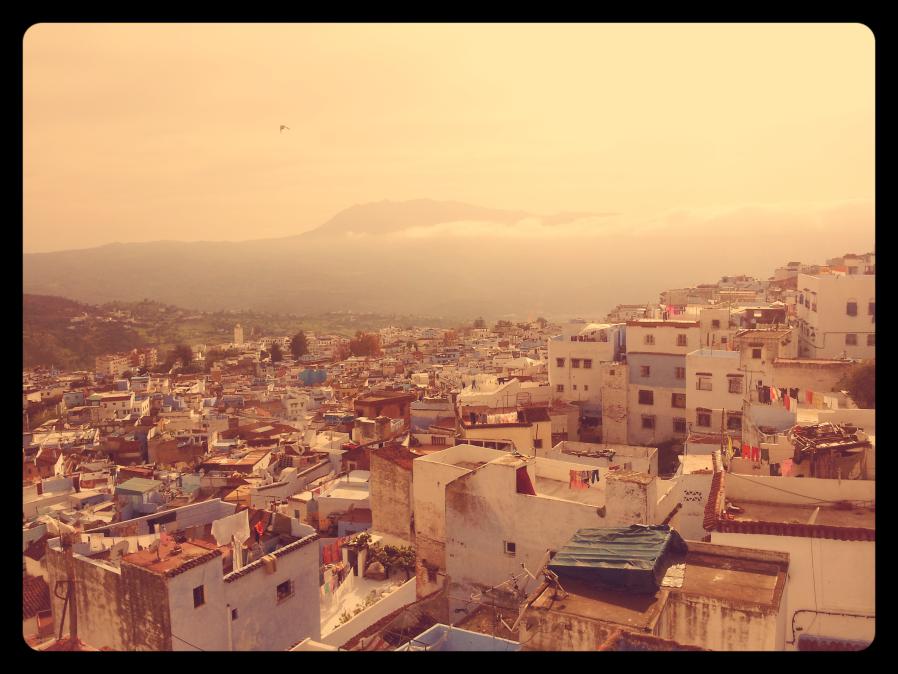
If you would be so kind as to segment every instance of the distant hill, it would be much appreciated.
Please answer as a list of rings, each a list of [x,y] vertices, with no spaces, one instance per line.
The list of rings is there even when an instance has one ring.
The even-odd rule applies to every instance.
[[[402,202],[386,201],[353,206],[342,211],[320,226],[301,235],[307,238],[340,235],[351,233],[374,235],[390,233],[413,227],[423,227],[443,223],[466,220],[496,222],[507,224],[532,216],[523,212],[492,209],[456,202],[419,199]]]
[[[425,315],[468,320],[479,315],[531,317],[575,313],[599,318],[616,304],[653,301],[661,290],[717,280],[722,275],[745,273],[765,278],[788,260],[819,261],[845,250],[873,248],[872,204],[796,213],[749,207],[708,215],[683,211],[648,222],[624,224],[612,214],[562,213],[546,217],[450,202],[422,199],[403,202],[379,202],[349,207],[312,231],[284,238],[231,242],[177,242],[117,243],[90,249],[23,255],[23,288],[26,293],[63,296],[87,303],[150,300],[204,311],[249,310],[277,313],[312,314],[345,311]]]

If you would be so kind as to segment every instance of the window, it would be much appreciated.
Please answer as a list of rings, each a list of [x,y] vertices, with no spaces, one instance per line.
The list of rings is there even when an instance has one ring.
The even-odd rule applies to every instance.
[[[731,376],[733,377],[728,377],[729,393],[743,393],[743,378],[741,377]]]
[[[722,336],[724,337],[721,337],[721,344],[726,344],[728,343],[728,339],[726,336]]]
[[[845,335],[845,342],[846,346],[857,346],[857,335],[850,333]]]
[[[653,391],[642,390],[638,391],[638,396],[639,404],[648,405],[653,405]]]
[[[641,366],[640,369],[640,373],[641,377],[649,377],[650,375],[650,366]]]
[[[687,346],[687,335],[685,334],[678,334],[677,337],[677,346]]]
[[[653,345],[655,344],[655,340],[654,335],[649,334],[644,336],[644,344],[649,345]]]
[[[741,430],[742,426],[742,419],[741,414],[728,414],[727,416],[726,425],[728,430]]]
[[[577,385],[575,384],[572,385],[572,390],[575,391],[577,390]]]
[[[238,617],[238,610],[239,609],[235,608],[231,610],[231,619],[232,621],[237,619]]]
[[[675,378],[678,379],[685,379],[686,377],[686,369],[683,367],[676,367],[675,370]]]
[[[712,329],[719,329],[720,327],[720,320],[716,319],[712,320]]]
[[[673,432],[677,434],[685,434],[687,431],[686,418],[676,417],[673,420]]]
[[[762,349],[760,348],[753,348],[752,351],[752,359],[761,359],[762,357]]]
[[[709,391],[713,391],[712,382],[712,378],[709,376],[705,376],[699,375],[697,379],[697,390]]]
[[[589,386],[588,385],[584,385],[584,391],[588,391],[589,390]]]
[[[199,586],[194,588],[193,592],[194,608],[199,607],[205,603],[204,596],[204,585]]]
[[[533,442],[533,447],[536,449],[541,449],[543,446],[543,440],[541,439],[534,439]]]
[[[584,359],[583,364],[583,368],[586,369],[591,369],[592,367],[592,360],[590,359]]]
[[[655,429],[655,416],[651,415],[642,415],[642,429]]]
[[[564,367],[565,363],[565,359],[563,358],[556,358],[556,363],[557,367]]]
[[[875,346],[875,334],[868,334],[867,337],[867,346]]]
[[[702,427],[711,427],[711,414],[709,410],[703,411],[697,411],[697,426]]]
[[[514,542],[504,541],[504,550],[505,554],[511,556],[515,556],[516,552],[516,545]]]
[[[562,384],[558,384],[556,387],[556,392],[561,393],[565,392],[564,391],[564,385]]]
[[[609,376],[613,376],[615,375],[615,371],[614,369],[610,369],[609,372]]]
[[[848,301],[846,305],[846,314],[850,316],[857,316],[857,301]]]
[[[277,595],[277,601],[280,602],[290,598],[294,595],[294,590],[293,581],[289,580],[278,585],[276,589]]]
[[[671,393],[671,407],[684,409],[686,406],[686,394],[682,393]]]
[[[875,302],[871,300],[868,304],[868,315],[875,316]]]
[[[571,367],[574,368],[579,368],[580,366],[580,359],[575,358],[571,358]]]
[[[799,305],[804,304],[804,294],[802,293],[800,293],[798,299],[798,303]]]

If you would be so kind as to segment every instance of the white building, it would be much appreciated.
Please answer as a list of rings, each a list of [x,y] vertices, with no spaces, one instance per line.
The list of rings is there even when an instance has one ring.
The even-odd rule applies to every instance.
[[[602,374],[599,364],[618,360],[623,348],[624,332],[624,324],[602,324],[579,322],[573,322],[564,326],[562,334],[548,340],[548,366],[550,388],[555,398],[568,402],[575,401],[586,401],[599,409],[601,405],[602,387]]]
[[[875,633],[875,487],[873,481],[736,475],[717,472],[711,494],[705,529],[710,531],[711,543],[734,547],[785,552],[789,554],[789,574],[784,597],[783,641],[785,650],[860,650],[873,641]],[[727,501],[738,504],[740,511],[734,516],[724,516]]]
[[[686,422],[686,354],[700,347],[700,323],[696,320],[640,320],[627,322],[627,362],[629,373],[628,410],[628,444],[654,445],[667,440],[684,438],[687,431]]]
[[[431,581],[439,585],[440,574],[450,578],[450,595],[464,596],[472,590],[501,583],[520,571],[522,563],[534,573],[542,566],[547,548],[562,545],[578,528],[628,525],[634,523],[654,523],[658,509],[658,484],[655,477],[626,470],[610,471],[585,463],[522,456],[469,445],[457,446],[416,459],[413,463],[414,512],[417,553],[420,565],[434,569]],[[576,486],[570,471],[586,475],[586,486]],[[428,592],[426,588],[419,584],[419,595]]]
[[[261,523],[264,531],[260,541],[252,531],[246,510],[235,514],[233,505],[218,500],[204,502],[112,525],[78,535],[80,540],[73,546],[79,637],[96,648],[137,651],[146,650],[285,650],[303,638],[320,639],[318,537],[311,528],[281,514],[253,511],[253,520]],[[59,538],[48,541],[48,570],[51,587],[68,576]],[[62,621],[63,600],[52,598],[55,623]],[[164,527],[169,533],[152,532]]]
[[[686,373],[687,389],[685,394],[686,400],[687,425],[691,425],[691,430],[702,432],[727,432],[741,434],[743,401],[746,392],[745,375],[739,370],[740,360],[740,352],[715,350],[703,348],[692,352],[686,356]]]
[[[239,346],[244,344],[244,332],[242,327],[239,323],[234,326],[234,344]]]
[[[799,274],[797,282],[799,301],[796,310],[799,327],[799,357],[820,359],[844,357],[855,359],[875,359],[875,274],[854,274],[832,273],[816,275]]]

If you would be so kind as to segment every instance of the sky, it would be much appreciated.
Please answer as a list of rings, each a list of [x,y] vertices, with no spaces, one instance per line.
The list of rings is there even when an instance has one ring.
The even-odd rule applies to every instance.
[[[430,198],[533,213],[537,219],[500,235],[540,232],[538,216],[566,211],[613,213],[614,226],[687,234],[700,213],[790,213],[789,223],[813,222],[822,213],[852,213],[846,222],[872,241],[874,192],[874,35],[860,24],[37,24],[23,38],[23,246],[26,253],[91,247],[116,242],[183,240],[237,241],[295,235],[317,226],[348,206],[374,201]],[[813,231],[793,224],[781,233],[798,241]],[[459,232],[491,231],[488,223],[467,224]],[[441,231],[408,231],[413,238]]]

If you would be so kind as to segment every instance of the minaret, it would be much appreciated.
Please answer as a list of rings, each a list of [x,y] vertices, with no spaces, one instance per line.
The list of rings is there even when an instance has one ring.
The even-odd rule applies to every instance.
[[[234,332],[234,343],[237,345],[243,345],[244,341],[243,328],[239,323],[235,325]]]

